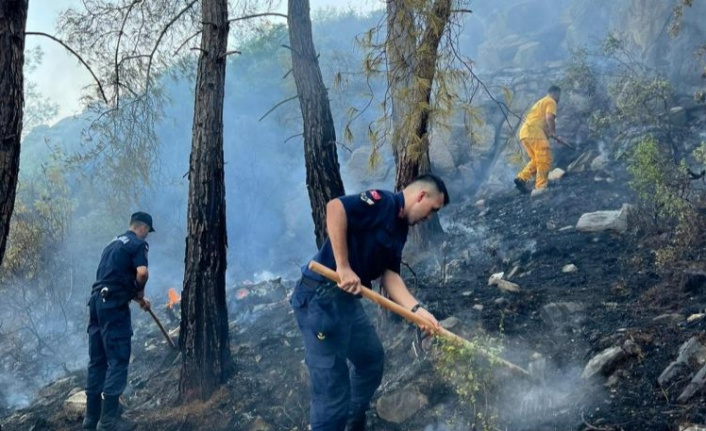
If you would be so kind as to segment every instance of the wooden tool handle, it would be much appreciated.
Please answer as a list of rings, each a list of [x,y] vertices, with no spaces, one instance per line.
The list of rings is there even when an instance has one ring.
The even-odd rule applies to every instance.
[[[435,334],[460,343],[470,343],[470,341],[453,333],[442,327],[437,331],[431,322],[396,303],[371,290],[370,288],[364,286],[361,290],[361,295],[375,302],[385,308],[398,314],[421,327],[431,329]],[[315,261],[310,261],[308,268],[336,283],[340,283],[340,277],[335,271]],[[504,366],[516,373],[531,378],[531,374],[526,370],[508,361],[490,353],[479,351],[479,353]]]
[[[171,338],[166,330],[152,310],[153,309],[149,308],[146,311],[149,313],[159,328],[163,335],[165,337],[169,344],[172,349],[177,350],[177,346]]]
[[[361,295],[375,302],[385,308],[398,314],[421,327],[428,328],[434,328],[433,324],[425,318],[420,316],[415,313],[375,292],[364,285],[361,291]],[[313,271],[323,276],[336,283],[340,283],[340,277],[336,272],[325,266],[312,260],[307,267]]]

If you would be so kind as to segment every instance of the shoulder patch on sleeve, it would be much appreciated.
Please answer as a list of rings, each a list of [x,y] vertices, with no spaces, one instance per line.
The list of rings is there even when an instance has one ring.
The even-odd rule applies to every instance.
[[[380,200],[381,198],[381,196],[377,190],[370,190],[369,193],[373,200],[376,201]]]
[[[369,190],[368,192],[362,192],[360,195],[360,199],[368,205],[371,206],[375,204],[375,202],[370,194]]]

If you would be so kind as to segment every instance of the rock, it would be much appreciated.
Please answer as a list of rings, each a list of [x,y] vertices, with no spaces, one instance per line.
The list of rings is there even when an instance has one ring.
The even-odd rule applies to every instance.
[[[555,181],[561,179],[565,174],[567,172],[560,168],[556,168],[551,171],[550,171],[548,175],[548,179],[551,181]]]
[[[509,306],[509,300],[505,298],[501,297],[494,300],[494,304],[499,307],[506,307],[508,304]]]
[[[677,399],[677,402],[684,403],[690,399],[693,395],[702,390],[706,381],[706,365],[700,369]]]
[[[542,307],[540,314],[543,320],[547,325],[556,329],[562,329],[568,326],[573,326],[580,325],[584,318],[583,313],[585,307],[583,304],[572,302],[560,302],[556,303],[550,303]]]
[[[466,259],[454,259],[445,264],[444,270],[444,282],[448,282],[454,280],[468,281],[470,276],[467,267],[468,267]]]
[[[575,173],[580,172],[587,170],[590,165],[591,160],[593,160],[594,156],[594,151],[588,151],[583,153],[567,167],[567,172]]]
[[[693,364],[700,366],[706,364],[706,347],[700,343],[697,337],[692,337],[679,348],[679,354],[676,360],[669,364],[665,370],[661,374],[658,378],[658,383],[663,387],[667,386],[677,378],[684,375],[692,370]]]
[[[668,314],[663,314],[656,317],[651,320],[655,323],[677,324],[685,320],[685,316],[678,313],[670,313]]]
[[[477,311],[482,311],[484,307],[483,306],[482,304],[475,304],[472,308]]]
[[[492,274],[488,281],[488,286],[494,285],[496,280],[502,279],[504,276],[504,272],[500,272]]]
[[[681,277],[680,286],[682,291],[695,294],[700,293],[706,285],[706,272],[699,270],[685,270]]]
[[[598,211],[590,213],[584,213],[579,219],[576,225],[576,230],[583,232],[591,232],[614,231],[620,233],[624,233],[628,230],[627,217],[630,206],[624,203],[623,206],[619,211]]]
[[[386,421],[398,424],[402,423],[411,417],[418,411],[423,408],[428,404],[428,398],[423,394],[419,390],[415,385],[408,385],[400,390],[387,394],[382,395],[378,400],[376,404],[377,414]]]
[[[600,154],[591,161],[590,165],[590,169],[593,171],[599,171],[604,169],[608,162],[606,155]]]
[[[255,418],[255,419],[250,425],[248,428],[248,431],[270,431],[273,429],[272,425],[266,421],[261,417],[259,416]]]
[[[431,144],[429,148],[429,155],[434,171],[443,176],[451,176],[455,173],[456,165],[452,148],[448,148],[449,141],[442,142],[436,141]]]
[[[581,377],[584,379],[590,379],[596,376],[601,375],[606,376],[612,372],[618,364],[628,357],[633,356],[637,356],[641,354],[641,347],[631,340],[626,340],[622,346],[617,346],[606,349],[594,357],[588,362],[583,371]]]
[[[692,424],[690,425],[680,425],[678,429],[678,431],[706,431],[706,425],[698,425]]]
[[[600,353],[592,358],[587,364],[584,369],[581,376],[584,379],[589,379],[595,376],[608,374],[620,361],[627,356],[621,347],[616,346],[604,350]]]
[[[703,319],[706,315],[706,314],[702,313],[697,313],[689,316],[686,320],[687,322],[692,323]]]
[[[520,290],[519,285],[502,279],[504,272],[499,272],[501,273],[496,273],[491,276],[488,281],[488,286],[495,285],[500,289],[504,291],[511,292],[519,292]]]
[[[572,264],[567,264],[562,268],[562,272],[565,273],[570,273],[578,271],[578,269],[576,265]]]
[[[483,199],[481,199],[477,201],[476,202],[474,205],[477,209],[481,210],[485,208],[485,200]]]
[[[442,327],[449,330],[457,326],[461,323],[459,319],[457,317],[451,316],[439,322]]]
[[[536,41],[522,43],[522,44],[517,47],[517,50],[513,60],[513,63],[517,65],[525,65],[529,66],[537,59],[545,57],[545,49],[544,44]]]
[[[63,404],[64,413],[69,421],[77,421],[83,417],[85,413],[86,405],[86,395],[85,391],[80,391],[75,393],[65,400]]]
[[[611,387],[615,386],[619,382],[619,378],[618,373],[614,373],[607,379],[604,385],[607,387]]]
[[[520,291],[520,288],[518,284],[510,282],[506,280],[496,280],[495,285],[500,289],[507,292],[511,292],[515,293]]]
[[[669,114],[671,124],[681,127],[687,126],[688,120],[687,112],[684,107],[681,106],[671,107]]]

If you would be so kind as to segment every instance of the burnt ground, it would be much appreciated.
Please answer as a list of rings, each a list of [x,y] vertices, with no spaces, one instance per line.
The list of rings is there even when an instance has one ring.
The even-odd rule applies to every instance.
[[[451,206],[444,219],[447,236],[443,243],[423,252],[407,253],[405,276],[411,288],[439,318],[457,317],[461,324],[452,330],[470,338],[481,331],[503,341],[505,358],[534,372],[535,380],[505,375],[497,378],[495,390],[487,392],[496,430],[632,430],[675,431],[688,422],[706,424],[706,395],[699,393],[684,404],[675,401],[692,375],[687,375],[665,389],[657,385],[657,378],[678,354],[679,347],[694,335],[701,336],[705,325],[703,319],[687,324],[687,316],[702,310],[706,295],[699,280],[690,279],[688,270],[703,270],[703,262],[690,262],[670,271],[656,270],[653,252],[633,233],[581,233],[572,228],[583,213],[601,210],[616,210],[633,199],[626,190],[627,176],[616,171],[610,177],[613,182],[595,181],[595,173],[574,173],[553,184],[549,195],[535,201],[512,190],[489,197],[482,208],[469,201]],[[231,346],[235,363],[235,376],[206,404],[177,405],[180,360],[171,352],[148,317],[134,313],[135,335],[129,387],[126,393],[127,416],[139,421],[138,430],[306,430],[309,400],[301,339],[286,299],[293,281],[274,280],[265,284],[237,286],[230,290]],[[453,385],[442,381],[434,369],[434,348],[414,328],[368,305],[368,311],[376,320],[387,351],[385,380],[375,399],[399,392],[421,393],[426,400],[407,420],[397,424],[382,419],[373,408],[368,416],[373,430],[470,430],[476,418],[474,408],[458,400]],[[64,400],[83,385],[84,371],[79,370],[43,389],[34,405],[1,417],[2,430],[80,430],[80,417],[65,413]],[[629,339],[635,347],[631,354],[596,378],[581,379],[582,370],[591,358],[607,348],[624,345]],[[502,271],[521,287],[518,293],[507,293],[487,284],[491,274]],[[564,313],[549,315],[548,304],[559,304]],[[566,264],[575,264],[577,272],[561,272]],[[164,321],[170,321],[162,309],[158,311]],[[543,359],[547,367],[537,368]]]

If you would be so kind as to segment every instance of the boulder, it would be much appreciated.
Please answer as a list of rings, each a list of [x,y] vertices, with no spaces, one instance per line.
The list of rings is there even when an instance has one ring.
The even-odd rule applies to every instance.
[[[706,347],[699,341],[697,337],[693,337],[680,347],[677,359],[671,363],[661,374],[658,378],[658,383],[663,387],[667,386],[678,377],[690,372],[693,364],[700,366],[706,364]]]
[[[65,400],[63,404],[64,413],[69,421],[77,421],[83,417],[85,412],[86,406],[86,395],[85,391],[80,391],[75,393]]]
[[[593,232],[612,231],[620,233],[625,233],[628,228],[628,224],[627,217],[630,206],[624,203],[622,209],[615,211],[598,211],[590,213],[584,213],[579,219],[576,226],[576,230],[583,232]]]
[[[429,402],[427,397],[419,391],[416,385],[409,385],[401,389],[381,396],[376,403],[377,414],[386,421],[398,424],[402,423],[411,417],[418,411],[425,407]]]
[[[641,350],[637,344],[630,340],[626,340],[622,346],[616,346],[608,348],[604,350],[589,360],[581,375],[582,379],[590,379],[599,376],[607,376],[611,374],[618,364],[628,357],[639,355]]]

